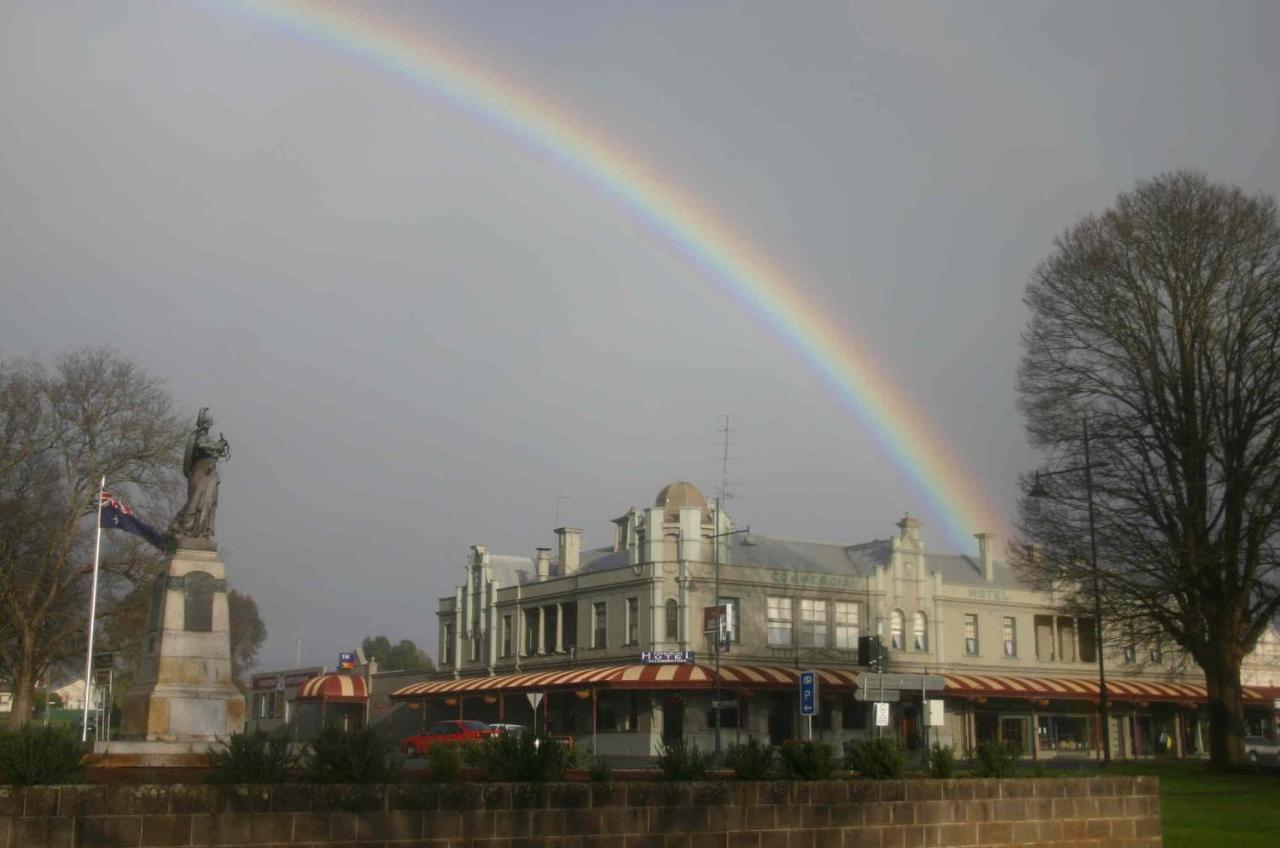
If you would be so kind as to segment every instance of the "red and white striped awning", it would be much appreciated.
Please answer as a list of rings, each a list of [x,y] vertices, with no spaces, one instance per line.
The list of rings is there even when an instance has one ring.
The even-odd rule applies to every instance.
[[[441,680],[409,685],[391,693],[391,699],[406,700],[453,694],[537,691],[549,689],[569,689],[593,686],[618,689],[711,689],[715,684],[714,666],[703,664],[630,664],[554,671]],[[720,668],[720,686],[730,689],[791,689],[797,687],[801,670],[792,668],[722,664]],[[856,687],[857,670],[818,668],[821,685],[850,691]]]
[[[331,702],[364,702],[367,698],[367,690],[364,678],[359,676],[338,674],[325,674],[308,680],[298,691],[295,697],[299,700],[317,700]]]
[[[945,694],[965,697],[1030,698],[1064,700],[1097,700],[1099,696],[1099,685],[1096,678],[1025,676],[1005,676],[943,673],[942,677],[946,680]],[[1107,678],[1108,700],[1131,702],[1168,702],[1203,703],[1208,699],[1205,684],[1140,680],[1120,678]],[[1269,704],[1272,700],[1267,691],[1253,687],[1244,687],[1244,701],[1249,702],[1264,702]]]

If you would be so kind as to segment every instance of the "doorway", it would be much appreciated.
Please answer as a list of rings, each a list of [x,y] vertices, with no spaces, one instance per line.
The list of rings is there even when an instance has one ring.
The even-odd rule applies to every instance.
[[[768,727],[771,745],[782,745],[786,740],[794,738],[793,727],[793,706],[787,694],[783,693],[771,693],[769,702]]]
[[[666,695],[663,700],[663,711],[662,740],[667,746],[683,740],[683,729],[684,707],[683,700],[671,695]]]

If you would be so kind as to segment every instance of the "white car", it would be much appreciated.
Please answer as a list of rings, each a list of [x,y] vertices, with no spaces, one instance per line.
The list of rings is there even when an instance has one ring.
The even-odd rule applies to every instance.
[[[1255,763],[1268,760],[1274,761],[1280,758],[1280,743],[1271,741],[1261,736],[1244,736],[1244,744],[1246,755],[1250,762]]]
[[[515,724],[490,724],[489,727],[493,730],[503,734],[518,735],[524,731],[524,726]]]

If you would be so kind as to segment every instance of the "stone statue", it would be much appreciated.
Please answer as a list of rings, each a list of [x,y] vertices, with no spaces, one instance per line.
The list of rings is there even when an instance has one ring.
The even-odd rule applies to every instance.
[[[212,545],[214,534],[219,482],[216,466],[219,459],[229,459],[230,451],[229,444],[220,432],[216,442],[208,433],[214,421],[207,408],[202,408],[186,448],[182,467],[189,483],[186,503],[171,523],[169,532],[181,548],[183,540],[201,540],[207,545]]]

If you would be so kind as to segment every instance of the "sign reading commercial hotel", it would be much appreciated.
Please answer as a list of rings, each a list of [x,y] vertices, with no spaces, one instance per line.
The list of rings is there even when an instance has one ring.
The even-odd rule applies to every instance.
[[[641,655],[642,664],[692,664],[696,662],[696,652],[692,651],[643,651]]]

